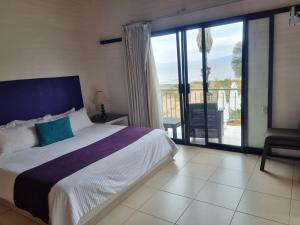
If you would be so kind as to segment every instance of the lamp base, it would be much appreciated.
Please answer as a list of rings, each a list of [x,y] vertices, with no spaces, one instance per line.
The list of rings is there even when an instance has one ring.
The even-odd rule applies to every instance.
[[[106,115],[104,104],[101,104],[101,112],[100,117],[103,119],[107,118],[107,113]]]

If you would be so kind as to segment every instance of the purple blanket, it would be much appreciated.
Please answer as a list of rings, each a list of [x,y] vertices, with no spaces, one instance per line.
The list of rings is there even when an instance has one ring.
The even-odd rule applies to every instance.
[[[14,201],[16,206],[31,213],[32,215],[41,219],[48,224],[49,221],[49,216],[48,195],[51,189],[56,183],[65,178],[89,165],[110,155],[120,150],[133,143],[151,131],[151,129],[145,128],[125,128],[101,140],[90,145],[67,154],[31,169],[24,172],[17,176],[14,186]]]

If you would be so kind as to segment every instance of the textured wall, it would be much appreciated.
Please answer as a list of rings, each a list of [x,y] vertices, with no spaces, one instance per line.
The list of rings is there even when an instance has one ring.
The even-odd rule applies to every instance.
[[[274,46],[274,75],[273,98],[273,126],[276,127],[297,128],[300,121],[300,103],[299,99],[300,95],[300,31],[300,26],[289,26],[288,22],[289,14],[285,13],[275,17]]]
[[[79,0],[0,0],[0,80],[10,80],[43,77],[49,77],[75,75],[80,75],[85,103],[91,110],[94,108],[92,100],[94,91],[97,87],[101,87],[101,77],[97,78],[94,71],[95,60],[101,60],[100,54],[97,50],[97,37],[85,25],[88,20],[88,5]]]

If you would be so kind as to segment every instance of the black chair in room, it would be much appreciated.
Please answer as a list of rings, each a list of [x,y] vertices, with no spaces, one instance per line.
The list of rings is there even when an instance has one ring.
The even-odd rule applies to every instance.
[[[265,138],[264,148],[263,150],[260,169],[262,171],[264,171],[265,163],[266,160],[271,151],[272,148],[277,148],[295,150],[300,150],[300,125],[298,129],[293,129],[273,128],[269,128],[266,133]]]

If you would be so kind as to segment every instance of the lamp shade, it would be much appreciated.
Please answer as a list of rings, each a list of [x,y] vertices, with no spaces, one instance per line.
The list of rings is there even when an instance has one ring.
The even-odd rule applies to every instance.
[[[96,105],[100,105],[106,103],[107,100],[105,95],[103,91],[98,91],[96,92],[95,103]]]

